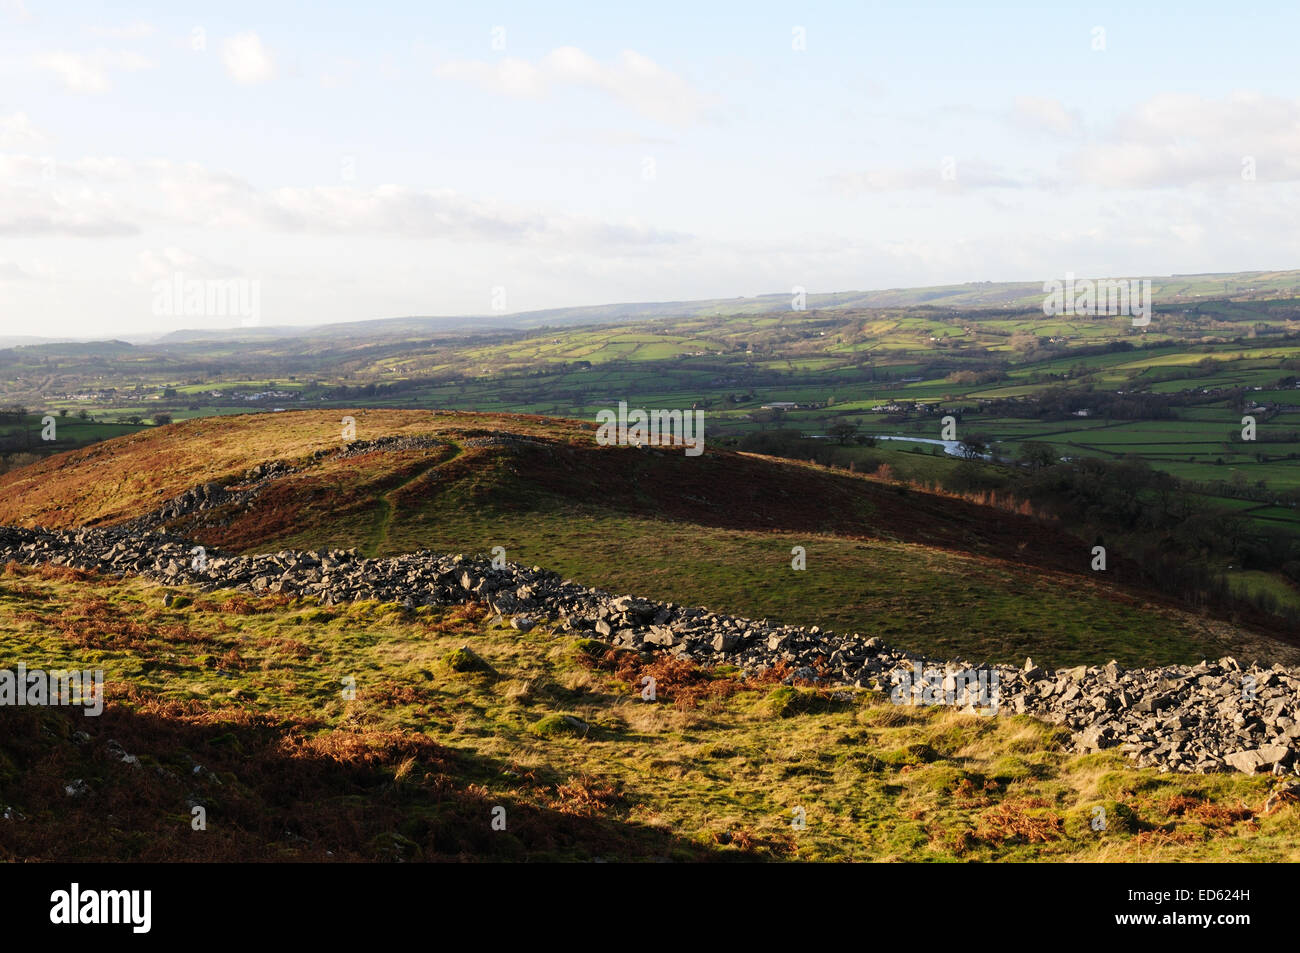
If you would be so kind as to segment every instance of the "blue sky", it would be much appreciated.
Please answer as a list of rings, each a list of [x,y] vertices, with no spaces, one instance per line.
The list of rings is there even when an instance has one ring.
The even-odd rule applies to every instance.
[[[1294,267],[1299,257],[1300,73],[1293,64],[1298,10],[1283,4],[1231,10],[1209,4],[1146,5],[1139,11],[1093,6],[825,3],[492,4],[327,4],[113,5],[0,0],[0,334],[99,336],[249,324],[248,315],[167,313],[156,305],[159,281],[255,282],[261,324],[310,323],[417,314],[477,314],[609,302],[873,288],[979,280],[1039,280],[1071,273],[1131,276]]]

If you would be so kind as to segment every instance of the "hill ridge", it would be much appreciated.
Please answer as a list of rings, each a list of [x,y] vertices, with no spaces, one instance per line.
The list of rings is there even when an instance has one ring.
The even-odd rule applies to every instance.
[[[638,591],[670,601],[723,606],[746,615],[850,629],[871,625],[891,642],[939,656],[972,652],[1009,664],[1030,654],[1078,664],[1116,658],[1129,665],[1195,661],[1257,646],[1254,616],[1197,613],[1142,580],[1141,568],[1116,548],[1106,573],[1089,572],[1090,546],[1055,524],[952,496],[810,463],[709,448],[695,459],[661,448],[600,447],[585,422],[520,415],[357,409],[355,442],[340,441],[339,413],[308,411],[192,420],[68,452],[0,477],[0,524],[70,529],[86,526],[168,530],[214,549],[248,553],[279,549],[357,548],[370,557],[417,551],[506,550],[513,559],[548,565],[586,583]],[[790,553],[796,545],[806,550],[808,572],[793,572]],[[1255,654],[1282,658],[1293,649],[1281,642]]]

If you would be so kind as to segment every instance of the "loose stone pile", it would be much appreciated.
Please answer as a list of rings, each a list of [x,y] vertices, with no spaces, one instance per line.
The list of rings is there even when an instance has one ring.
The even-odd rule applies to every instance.
[[[272,483],[284,477],[302,472],[309,466],[326,459],[345,460],[376,452],[394,453],[430,449],[442,445],[441,441],[431,437],[412,436],[408,437],[386,437],[371,441],[352,441],[341,449],[333,451],[321,450],[310,455],[303,466],[295,466],[283,460],[270,461],[251,468],[236,482],[226,487],[216,483],[208,483],[190,489],[167,501],[154,511],[114,528],[139,533],[150,532],[176,519],[216,510],[231,505],[242,507],[251,503]]]
[[[1115,663],[1050,672],[1033,664],[974,668],[961,661],[934,661],[889,647],[878,638],[756,621],[685,606],[611,594],[561,579],[555,572],[509,564],[496,569],[489,559],[424,551],[380,559],[363,558],[353,549],[237,556],[197,551],[192,541],[158,531],[145,534],[132,529],[60,531],[0,527],[0,560],[31,564],[49,563],[111,574],[135,574],[164,584],[288,594],[331,604],[365,599],[400,603],[410,608],[484,601],[518,630],[543,622],[620,647],[668,653],[705,664],[728,663],[752,673],[786,662],[794,679],[829,686],[854,686],[888,692],[900,704],[938,700],[977,711],[1028,714],[1069,728],[1077,752],[1119,747],[1139,763],[1165,770],[1300,774],[1300,690],[1300,669],[1243,667],[1230,657],[1197,665],[1124,670]],[[206,506],[227,490],[202,488],[192,491],[191,505]],[[969,689],[977,673],[981,692]]]
[[[278,473],[274,476],[237,490],[227,489],[216,483],[209,483],[191,489],[182,494],[167,501],[157,510],[123,525],[121,529],[139,533],[147,533],[173,520],[216,509],[230,504],[245,505],[261,493],[267,483],[283,474]]]
[[[401,437],[391,436],[369,441],[354,441],[349,443],[346,448],[334,455],[336,459],[349,459],[371,453],[378,452],[394,453],[407,451],[431,449],[442,445],[442,441],[432,437],[412,436]],[[325,454],[317,453],[318,458]]]
[[[477,447],[497,447],[516,448],[525,446],[542,447],[548,446],[544,441],[506,431],[495,431],[491,433],[474,436],[468,436],[459,442],[466,448]]]

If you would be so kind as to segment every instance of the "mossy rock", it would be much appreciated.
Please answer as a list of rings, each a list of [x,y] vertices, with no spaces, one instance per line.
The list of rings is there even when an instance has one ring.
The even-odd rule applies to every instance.
[[[317,609],[304,612],[297,616],[292,621],[300,624],[309,625],[318,625],[327,624],[337,618],[337,613],[323,609]]]
[[[639,654],[632,650],[611,645],[598,639],[584,637],[576,640],[572,643],[571,650],[575,657],[584,657],[591,660],[600,660],[611,650],[621,657],[628,654]]]
[[[207,740],[207,745],[214,747],[227,747],[234,751],[242,753],[243,749],[240,741],[236,735],[232,732],[227,732]]]
[[[889,766],[898,767],[931,763],[940,757],[939,753],[930,745],[922,743],[916,743],[882,754],[882,761]]]
[[[1164,776],[1137,773],[1131,770],[1121,769],[1103,775],[1098,781],[1097,789],[1102,798],[1117,799],[1133,795],[1155,796],[1159,794],[1176,794],[1177,783],[1174,779]]]
[[[990,777],[1002,784],[1030,779],[1036,776],[1036,767],[1024,758],[1014,755],[1007,755],[997,760],[989,770]]]
[[[598,658],[604,654],[610,647],[609,645],[596,639],[584,637],[576,640],[573,644],[573,649],[576,653],[588,656],[592,658]]]
[[[763,704],[771,714],[783,718],[810,713],[825,713],[844,708],[846,703],[838,702],[822,692],[812,689],[801,689],[788,686],[781,686],[772,690],[765,698]]]
[[[484,659],[467,646],[463,646],[445,655],[444,660],[445,664],[454,671],[462,673],[496,674],[496,670]]]
[[[400,862],[418,860],[422,859],[422,850],[419,844],[404,835],[397,832],[389,832],[379,835],[372,839],[370,846],[378,856],[386,860]]]
[[[584,737],[590,732],[591,725],[574,716],[561,714],[552,714],[544,717],[532,725],[531,729],[534,734],[543,737],[565,736]]]
[[[849,768],[861,773],[875,774],[881,772],[885,767],[884,762],[874,754],[860,748],[837,754],[834,758],[835,768]]]
[[[1069,811],[1065,820],[1067,832],[1076,837],[1098,836],[1108,833],[1137,833],[1142,827],[1141,820],[1130,805],[1112,800],[1106,799],[1098,801],[1086,802],[1080,809]],[[1105,825],[1100,829],[1094,828],[1093,823],[1099,823]],[[1104,813],[1096,812],[1099,806]]]
[[[935,765],[926,769],[919,779],[922,787],[926,790],[939,795],[950,795],[966,777],[964,772],[950,765]]]

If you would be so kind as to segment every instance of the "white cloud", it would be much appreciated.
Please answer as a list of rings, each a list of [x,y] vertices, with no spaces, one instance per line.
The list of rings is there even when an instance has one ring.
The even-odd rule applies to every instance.
[[[860,171],[839,173],[827,177],[828,184],[838,191],[849,193],[898,192],[916,190],[933,190],[945,192],[960,192],[975,189],[1002,188],[1023,188],[1027,183],[999,171],[982,160],[962,160],[955,157],[950,168],[949,177],[945,177],[945,159],[928,164],[904,166],[878,167]]]
[[[1300,100],[1279,98],[1248,91],[1239,91],[1220,99],[1211,99],[1192,94],[1159,94],[1142,103],[1116,123],[1116,135],[1121,138],[1152,143],[1164,143],[1174,139],[1245,139],[1283,135],[1293,140],[1300,128]]]
[[[27,9],[23,0],[0,0],[0,10],[8,17],[16,22],[25,24],[33,22],[35,18]]]
[[[0,236],[39,237],[61,236],[72,237],[117,237],[136,234],[139,229],[125,218],[116,200],[104,193],[87,190],[78,190],[70,194],[59,194],[50,190],[15,188],[0,189]]]
[[[523,208],[478,200],[449,189],[423,189],[385,184],[368,190],[337,187],[282,188],[264,192],[243,191],[238,204],[212,207],[212,197],[234,197],[232,189],[211,189],[188,209],[200,219],[208,213],[211,224],[242,225],[312,234],[366,234],[410,238],[433,238],[525,245],[579,247],[595,250],[611,246],[627,247],[670,243],[680,240],[681,236],[635,223],[614,223],[547,210]]]
[[[437,68],[437,76],[472,82],[502,95],[540,99],[561,88],[581,88],[602,92],[642,116],[672,125],[687,125],[698,121],[709,104],[706,98],[681,77],[662,67],[650,58],[631,50],[623,51],[614,63],[604,65],[577,47],[562,47],[552,51],[535,64],[516,58],[506,58],[496,61],[450,61]]]
[[[258,35],[252,31],[228,38],[223,45],[222,59],[228,73],[235,82],[245,85],[255,85],[266,81],[274,77],[275,67],[273,57]]]
[[[106,92],[111,87],[110,76],[111,72],[134,72],[153,68],[156,64],[136,52],[101,50],[85,53],[78,53],[62,51],[36,55],[34,61],[36,66],[54,74],[65,87],[72,92],[95,94]]]
[[[1070,135],[1076,132],[1079,125],[1079,117],[1077,111],[1070,110],[1057,99],[1029,96],[1015,98],[1012,114],[1013,121],[1019,126],[1033,130],[1047,132],[1058,135]]]
[[[1171,233],[1184,244],[1195,244],[1201,242],[1206,235],[1207,229],[1202,225],[1195,223],[1176,223],[1169,226]]]
[[[94,180],[103,183],[125,180],[136,174],[137,164],[125,159],[114,157],[87,157],[71,160],[57,160],[25,154],[11,154],[0,154],[0,183],[14,184],[26,179],[28,184],[35,184],[42,180],[48,181],[70,179],[80,181]]]
[[[0,115],[0,149],[25,149],[43,146],[48,140],[46,136],[37,129],[25,113],[19,112],[9,115]]]
[[[480,200],[453,190],[386,185],[370,188],[332,187],[289,187],[261,190],[234,176],[195,164],[162,160],[133,161],[114,157],[89,157],[57,163],[53,171],[57,190],[41,183],[49,168],[45,161],[29,155],[0,155],[0,224],[0,234],[122,235],[153,226],[222,228],[318,235],[368,235],[394,238],[439,239],[527,246],[553,246],[597,252],[607,248],[633,249],[677,243],[687,236],[631,221],[611,222],[540,207],[532,208]]]
[[[1271,97],[1249,92],[1239,92],[1217,100],[1190,94],[1161,94],[1147,100],[1116,121],[1101,139],[1065,157],[1061,165],[1079,182],[1109,188],[1165,188],[1214,183],[1229,185],[1241,183],[1243,166],[1249,159],[1259,184],[1300,180],[1300,100]]]
[[[1094,144],[1067,158],[1065,165],[1075,178],[1085,184],[1114,188],[1155,188],[1189,184],[1216,178],[1226,182],[1239,177],[1239,158],[1202,146],[1183,144],[1155,145],[1130,142]]]
[[[444,64],[437,69],[438,75],[452,79],[470,81],[499,94],[540,99],[549,92],[549,83],[542,70],[523,60],[508,58],[494,64],[479,62],[453,61]]]
[[[137,255],[136,266],[131,275],[132,280],[139,284],[150,284],[159,279],[169,278],[179,272],[191,278],[212,279],[233,276],[239,274],[238,270],[215,262],[203,256],[172,246],[158,250],[146,249]]]
[[[0,259],[0,282],[26,280],[32,277],[28,272],[15,263]]]

